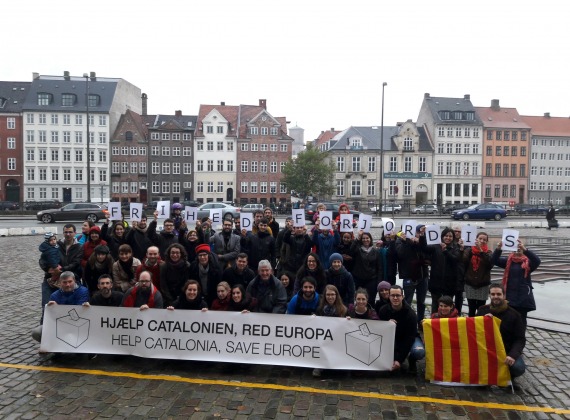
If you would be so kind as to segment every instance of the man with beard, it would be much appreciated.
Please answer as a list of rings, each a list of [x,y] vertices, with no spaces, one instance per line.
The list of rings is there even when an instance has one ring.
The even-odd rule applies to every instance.
[[[504,362],[509,368],[512,379],[513,378],[520,376],[524,373],[526,368],[522,355],[526,343],[525,332],[525,328],[520,313],[508,305],[502,286],[498,284],[492,284],[489,289],[489,294],[491,303],[480,307],[477,312],[477,316],[495,316],[501,320],[500,331],[507,356]]]
[[[287,260],[282,269],[296,273],[303,264],[307,256],[311,251],[313,244],[311,238],[307,235],[305,226],[294,226],[292,231],[288,230],[284,233],[283,242],[289,246],[290,250]]]
[[[257,311],[264,313],[278,313],[282,314],[286,312],[287,298],[287,293],[280,280],[273,275],[272,266],[268,260],[261,260],[258,265],[258,274],[249,284],[247,288],[247,293],[258,301]]]
[[[196,247],[196,252],[197,256],[196,260],[191,263],[189,270],[189,279],[193,279],[199,281],[203,296],[210,307],[210,305],[217,296],[217,286],[222,277],[222,271],[214,255],[212,255],[209,245],[205,244],[201,244]]]
[[[227,282],[232,288],[240,283],[246,289],[251,280],[255,277],[255,273],[248,265],[248,255],[245,253],[239,253],[233,266],[227,268],[223,271],[222,280]]]
[[[98,282],[97,286],[98,290],[91,298],[89,302],[84,304],[84,306],[94,305],[95,306],[107,306],[120,307],[123,297],[123,293],[118,291],[113,290],[113,282],[111,276],[104,274],[98,278]]]
[[[232,220],[228,218],[223,220],[222,231],[214,234],[210,239],[211,251],[217,255],[220,266],[223,268],[231,267],[240,251],[240,237],[232,232]]]
[[[141,310],[145,310],[150,308],[163,309],[163,299],[161,294],[157,287],[156,288],[152,282],[152,274],[148,271],[141,271],[138,282],[135,286],[131,288],[124,294],[121,306],[126,307],[137,307]]]
[[[169,246],[174,243],[178,243],[178,236],[175,231],[174,220],[169,218],[164,220],[163,226],[163,230],[157,233],[157,223],[159,212],[155,210],[154,215],[154,220],[148,225],[147,235],[153,244],[159,248],[160,255],[163,260],[165,257],[165,253]]]
[[[417,360],[422,360],[425,356],[425,348],[418,334],[417,322],[417,318],[416,314],[409,304],[404,300],[404,293],[402,288],[398,285],[393,285],[390,289],[390,304],[382,306],[378,315],[379,319],[385,321],[393,321],[396,325],[396,329],[394,341],[394,358],[392,371],[398,371],[407,357],[409,365],[409,372],[415,374],[417,370],[416,364]]]
[[[311,315],[315,313],[318,307],[319,301],[319,295],[316,291],[317,284],[315,279],[311,277],[305,277],[302,281],[302,289],[290,301],[287,308],[287,314],[306,315]]]
[[[146,255],[147,249],[153,244],[146,234],[147,230],[147,216],[143,214],[140,222],[132,221],[132,229],[129,229],[126,238],[126,243],[130,245],[132,249],[133,256],[138,259],[142,261]]]
[[[259,230],[259,223],[260,223],[262,219],[266,220],[266,225],[265,231],[269,232],[269,234],[273,236],[273,233],[271,229],[268,225],[269,221],[265,219],[264,214],[262,210],[255,210],[254,213],[254,218],[252,230],[252,233],[256,234]]]
[[[164,264],[159,255],[159,250],[156,246],[152,246],[147,249],[146,256],[138,267],[135,273],[135,280],[138,281],[140,274],[144,271],[148,271],[152,274],[153,282],[154,286],[158,289],[160,289],[160,267]]]
[[[279,224],[275,219],[273,216],[273,212],[271,208],[269,207],[265,207],[263,212],[264,216],[268,221],[268,228],[272,233],[273,237],[276,239],[279,232]]]

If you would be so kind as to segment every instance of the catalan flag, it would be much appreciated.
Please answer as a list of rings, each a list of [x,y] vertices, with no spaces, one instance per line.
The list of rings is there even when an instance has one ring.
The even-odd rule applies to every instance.
[[[495,317],[479,316],[480,317],[456,318],[446,318],[425,320],[423,325],[426,354],[426,380],[470,384],[508,386],[510,382],[510,374],[508,366],[504,363],[506,354],[499,328],[501,320]]]

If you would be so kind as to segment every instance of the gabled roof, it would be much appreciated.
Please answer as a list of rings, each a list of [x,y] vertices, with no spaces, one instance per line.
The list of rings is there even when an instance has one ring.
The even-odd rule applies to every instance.
[[[86,79],[81,77],[46,76],[42,75],[32,81],[29,94],[26,99],[23,109],[27,111],[58,111],[62,112],[67,111],[74,112],[86,110]],[[90,106],[89,111],[95,113],[108,113],[112,105],[118,83],[123,79],[97,77],[92,79],[90,78],[88,84],[89,95],[99,95],[100,101],[99,106]],[[53,96],[52,102],[48,105],[38,105],[38,101],[37,97],[38,93],[47,93]],[[74,94],[76,98],[76,103],[72,106],[62,106],[62,94]]]
[[[492,107],[474,107],[485,128],[509,128],[526,129],[530,128],[522,119],[516,108]]]
[[[314,142],[314,146],[318,148],[319,147],[323,144],[334,138],[336,135],[340,133],[340,131],[336,130],[328,130],[326,131],[322,131],[321,133]]]
[[[127,110],[124,114],[122,114],[115,130],[113,137],[114,140],[121,135],[118,134],[122,132],[126,129],[122,126],[127,123],[125,120],[132,122],[136,129],[140,134],[143,139],[146,139],[148,131],[144,123],[142,116],[135,112],[131,110]]]
[[[522,120],[531,127],[532,135],[560,137],[570,137],[570,118],[566,117],[535,116],[521,116]]]
[[[21,112],[26,98],[29,92],[31,82],[20,82],[0,81],[0,113],[19,113]]]
[[[228,121],[230,130],[227,135],[229,137],[237,137],[237,132],[239,107],[235,106],[219,105],[200,105],[199,113],[197,119],[197,125],[195,133],[195,137],[204,137],[202,122],[207,115],[214,109],[215,109]]]
[[[380,151],[381,128],[379,126],[361,127],[352,126],[334,136],[331,140],[331,146],[329,151],[342,150],[346,150],[348,140],[352,137],[357,136],[362,138],[362,143],[363,149],[376,151]],[[401,126],[383,126],[383,150],[389,152],[398,150],[393,138],[399,134]],[[416,127],[419,135],[419,151],[433,151],[427,135],[423,127]]]
[[[481,122],[477,115],[474,116],[474,120],[444,120],[440,118],[439,111],[450,111],[452,114],[454,111],[471,112],[475,113],[475,109],[470,99],[470,95],[466,95],[462,98],[433,97],[426,94],[422,106],[426,105],[429,109],[432,115],[433,121],[437,124],[458,124],[458,122],[465,124],[480,125]]]

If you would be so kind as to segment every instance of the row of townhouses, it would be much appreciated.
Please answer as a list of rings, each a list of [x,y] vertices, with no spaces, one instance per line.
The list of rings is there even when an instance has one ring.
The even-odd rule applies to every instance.
[[[34,73],[32,82],[0,82],[0,200],[19,201],[135,201],[148,202],[157,200],[230,201],[241,203],[276,203],[288,201],[291,196],[282,181],[282,170],[287,161],[303,148],[303,128],[288,127],[286,117],[275,117],[268,112],[266,100],[260,99],[258,105],[201,105],[197,115],[185,115],[180,111],[170,114],[148,115],[148,97],[139,88],[120,78],[100,78],[94,72],[77,78],[64,71],[64,76],[45,76]],[[484,201],[539,204],[550,202],[561,204],[570,202],[570,119],[545,116],[520,116],[515,108],[502,108],[497,100],[493,100],[490,107],[474,107],[468,94],[461,98],[441,98],[425,94],[417,120],[381,127],[350,127],[342,131],[323,131],[315,143],[336,164],[334,200],[376,202],[379,197],[404,203],[472,203]]]
[[[551,117],[548,112],[541,116],[520,116],[515,108],[500,107],[499,100],[492,100],[489,107],[474,107],[468,94],[461,98],[433,97],[426,92],[416,122],[409,120],[394,126],[350,127],[344,131],[324,130],[315,141],[316,147],[328,153],[329,159],[336,165],[335,180],[336,191],[332,199],[353,202],[377,202],[381,194],[384,201],[412,204],[432,203],[437,204],[490,202],[543,204],[552,202],[556,204],[570,204],[570,118]]]

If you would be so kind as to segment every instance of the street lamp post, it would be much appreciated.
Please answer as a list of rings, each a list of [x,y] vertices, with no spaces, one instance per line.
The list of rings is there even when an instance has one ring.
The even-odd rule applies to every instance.
[[[383,131],[384,127],[384,94],[385,86],[387,86],[387,82],[382,82],[382,92],[381,115],[381,120],[380,143],[380,165],[379,188],[380,196],[379,203],[379,209],[381,215],[383,210],[382,206],[383,200],[382,201],[383,183],[384,159]]]
[[[89,109],[89,76],[86,72],[83,75],[86,81],[86,92],[85,96],[86,100],[86,118],[87,140],[86,138],[87,144],[86,150],[87,154],[87,202],[90,203],[91,201],[91,179],[90,174],[91,176],[90,153],[90,132]]]

